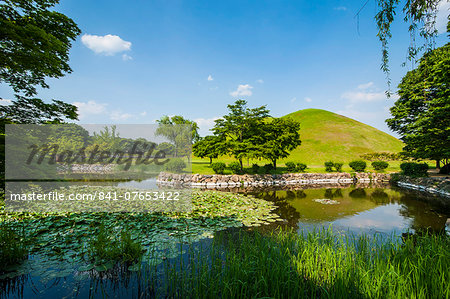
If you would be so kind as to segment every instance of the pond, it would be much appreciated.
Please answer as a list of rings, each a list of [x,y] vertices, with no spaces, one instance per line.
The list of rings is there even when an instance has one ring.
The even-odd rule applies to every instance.
[[[334,232],[348,232],[356,234],[372,234],[401,235],[401,233],[418,231],[449,232],[449,220],[450,214],[447,208],[433,203],[433,197],[415,192],[388,186],[378,187],[364,187],[353,186],[344,188],[329,188],[282,190],[264,190],[247,192],[247,194],[276,203],[278,208],[275,212],[282,218],[286,220],[284,224],[300,231],[327,228],[331,225]]]
[[[243,230],[270,231],[278,227],[291,228],[299,232],[315,230],[332,226],[334,232],[356,234],[379,234],[389,236],[401,236],[402,233],[427,230],[438,233],[449,234],[448,220],[450,214],[447,208],[432,203],[433,199],[418,193],[387,186],[347,186],[343,188],[329,187],[283,190],[272,189],[244,190],[240,189],[232,191],[274,203],[276,209],[271,211],[279,216],[263,225],[244,228],[231,224],[235,219],[226,219],[221,222],[191,222],[185,226],[194,231],[189,238],[180,237],[167,241],[174,230],[161,229],[158,233],[163,244],[160,254],[168,262],[163,263],[146,260],[140,271],[130,270],[129,266],[109,266],[107,271],[97,271],[97,268],[80,266],[86,261],[74,255],[48,255],[55,250],[51,242],[66,242],[70,253],[70,242],[77,242],[77,239],[70,239],[62,230],[48,235],[52,237],[47,244],[41,244],[43,249],[31,255],[21,265],[15,275],[0,277],[0,298],[70,298],[103,297],[126,298],[139,297],[143,294],[154,296],[153,290],[149,289],[145,268],[163,269],[169,262],[186,258],[186,251],[192,250],[201,251],[211,245],[213,236],[228,234],[228,230]],[[153,178],[148,180],[119,183],[119,187],[147,188],[156,184]],[[145,225],[156,226],[163,222],[175,227],[173,220],[161,219],[155,219]],[[77,229],[78,222],[74,221],[73,229]]]

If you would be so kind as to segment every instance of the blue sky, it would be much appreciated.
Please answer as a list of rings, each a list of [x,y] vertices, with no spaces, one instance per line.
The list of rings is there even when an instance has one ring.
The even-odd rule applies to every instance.
[[[361,13],[358,24],[355,14],[367,1],[169,1],[61,0],[58,10],[74,19],[83,31],[70,51],[70,64],[74,72],[60,79],[48,80],[51,89],[39,90],[39,97],[49,100],[53,98],[76,104],[79,108],[81,123],[152,123],[164,115],[182,115],[199,123],[203,136],[213,124],[213,120],[227,113],[226,105],[240,98],[246,99],[250,106],[267,105],[273,116],[280,116],[305,108],[325,109],[351,117],[389,133],[384,121],[394,100],[385,98],[386,76],[380,71],[381,51],[373,18],[376,12],[376,1],[369,1]],[[402,16],[398,16],[390,46],[393,87],[412,66],[402,67],[410,40],[406,25],[399,21]],[[437,26],[443,30],[450,3],[444,1],[441,6],[442,16],[438,17]],[[2,83],[0,90],[2,99],[13,99],[13,94],[9,87]],[[437,47],[449,41],[444,32],[437,38]]]

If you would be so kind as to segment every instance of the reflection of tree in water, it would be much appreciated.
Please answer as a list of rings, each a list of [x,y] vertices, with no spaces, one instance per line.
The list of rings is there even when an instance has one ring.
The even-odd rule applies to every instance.
[[[330,188],[329,188],[325,190],[325,192],[324,197],[328,199],[338,198],[342,198],[343,197],[341,189],[338,189],[334,190]]]
[[[441,233],[445,232],[445,225],[447,219],[450,215],[443,213],[439,213],[434,210],[428,203],[418,200],[418,196],[414,194],[406,193],[401,196],[400,201],[402,204],[399,213],[404,217],[412,219],[411,228],[418,232],[428,231],[430,232]]]
[[[349,193],[349,195],[350,197],[359,199],[362,198],[366,198],[367,196],[366,191],[362,188],[357,188],[353,190]]]
[[[389,198],[391,197],[382,189],[378,188],[374,190],[370,195],[371,200],[378,204],[387,204],[393,202],[393,199]]]
[[[272,191],[253,193],[252,195],[258,198],[273,202],[277,207],[277,208],[274,212],[287,221],[287,226],[296,227],[299,220],[301,216],[299,212],[293,207],[289,204],[287,200],[298,198],[305,198],[306,196],[303,190],[291,190],[286,192]]]

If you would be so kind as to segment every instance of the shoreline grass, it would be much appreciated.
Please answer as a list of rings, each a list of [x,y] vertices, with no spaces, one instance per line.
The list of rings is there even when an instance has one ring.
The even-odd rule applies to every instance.
[[[331,231],[312,232],[300,235],[295,232],[274,232],[270,236],[255,232],[241,232],[233,236],[223,234],[217,238],[204,255],[195,250],[188,250],[187,258],[174,262],[167,261],[158,284],[162,287],[160,295],[172,298],[192,297],[199,298],[254,298],[258,297],[283,298],[445,298],[450,297],[450,251],[450,237],[446,235],[429,235],[409,237],[403,243],[393,238],[386,240],[365,236],[353,237],[333,235]],[[156,280],[156,272],[146,274],[151,290],[159,288],[153,284]]]

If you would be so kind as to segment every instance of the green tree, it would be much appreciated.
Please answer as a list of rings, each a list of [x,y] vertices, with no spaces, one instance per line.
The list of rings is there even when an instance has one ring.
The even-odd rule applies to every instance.
[[[246,157],[254,157],[261,154],[260,150],[263,139],[261,128],[266,118],[269,117],[269,110],[264,106],[251,109],[247,107],[247,102],[244,100],[238,100],[234,103],[227,106],[230,112],[222,118],[215,121],[215,125],[213,129],[214,135],[218,137],[222,141],[220,146],[225,152],[229,153],[239,161],[242,171],[243,169],[242,159]]]
[[[441,159],[447,165],[450,155],[450,42],[444,46],[436,49],[425,54],[421,59],[418,68],[408,72],[404,77],[398,87],[399,89],[398,93],[400,97],[395,104],[390,110],[392,118],[386,120],[387,124],[393,131],[398,132],[405,143],[404,151],[409,155],[416,158],[429,159],[436,160],[436,165],[439,169]]]
[[[198,157],[202,158],[206,157],[210,159],[210,164],[212,164],[213,159],[217,158],[221,155],[225,153],[221,146],[223,144],[219,137],[215,136],[207,136],[203,138],[202,138],[193,145],[193,154]]]
[[[157,121],[158,127],[156,131],[156,135],[164,136],[171,142],[175,145],[175,158],[180,154],[190,159],[191,152],[192,146],[199,138],[198,130],[198,126],[196,122],[186,119],[181,116],[164,116],[159,120]]]
[[[0,82],[4,82],[10,85],[16,93],[24,92],[26,96],[32,96],[36,94],[36,84],[44,88],[49,88],[45,81],[45,77],[59,78],[72,71],[68,63],[71,44],[81,32],[73,20],[61,13],[49,9],[60,2],[56,0],[33,0],[29,1],[17,0],[4,0],[0,6]]]
[[[271,160],[275,170],[276,168],[276,163],[278,159],[288,157],[290,152],[301,144],[300,135],[299,136],[300,123],[288,118],[270,118],[262,125],[261,130],[263,141],[260,146],[261,157]]]

